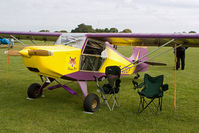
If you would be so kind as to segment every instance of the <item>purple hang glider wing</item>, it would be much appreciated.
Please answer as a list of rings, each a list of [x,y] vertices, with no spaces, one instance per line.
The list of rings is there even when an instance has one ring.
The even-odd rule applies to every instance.
[[[61,34],[62,33],[58,33],[42,32],[17,32],[9,31],[11,32],[7,31],[0,31],[0,36],[4,38],[10,38],[11,36],[11,35],[17,38],[18,39],[33,40],[49,41],[56,41]]]
[[[147,34],[129,33],[100,33],[102,34],[96,33],[85,34],[88,38],[92,38],[103,41],[107,41],[111,43],[112,44],[120,46],[135,46],[133,45],[140,46],[160,46],[169,41],[173,39],[175,39],[175,42],[178,44],[182,44],[183,46],[192,47],[199,47],[199,34],[194,33],[186,34],[182,33],[166,34]],[[173,46],[174,43],[171,43],[167,46]]]

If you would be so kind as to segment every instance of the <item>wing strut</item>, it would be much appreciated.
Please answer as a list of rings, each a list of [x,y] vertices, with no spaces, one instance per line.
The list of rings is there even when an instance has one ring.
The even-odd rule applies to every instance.
[[[152,57],[147,60],[149,60],[161,55],[166,53],[176,48],[171,48],[167,50]],[[179,47],[183,45],[181,44],[176,47],[177,48]],[[142,61],[142,63],[144,62],[146,61]]]
[[[122,70],[122,72],[133,67],[134,67],[146,61],[141,61],[140,63],[139,60],[143,59],[144,57],[146,57],[146,56],[150,55],[161,48],[167,45],[174,41],[175,39],[173,39],[167,42],[168,42],[153,50],[154,50],[149,53],[141,57],[142,57],[132,63],[131,63],[128,65],[124,67],[121,70]],[[161,53],[157,55],[158,56],[164,53]],[[131,66],[133,64],[137,63],[136,65]],[[168,52],[169,50],[165,52],[163,52],[165,53]],[[154,57],[152,57],[150,59],[154,58]],[[139,63],[137,63],[138,61]],[[130,65],[131,67],[129,67]],[[173,49],[173,48],[172,48]],[[155,56],[156,57],[156,56]]]
[[[19,40],[15,37],[11,35],[10,34],[11,37],[25,46],[26,46],[23,42]]]

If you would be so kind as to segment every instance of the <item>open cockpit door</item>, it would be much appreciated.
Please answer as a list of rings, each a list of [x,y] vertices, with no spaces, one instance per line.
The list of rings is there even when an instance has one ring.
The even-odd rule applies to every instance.
[[[81,59],[81,61],[80,70],[85,71],[96,71],[96,73],[100,69],[104,62],[107,57],[106,46],[104,42],[99,41],[92,39],[88,39],[84,48],[82,52]]]

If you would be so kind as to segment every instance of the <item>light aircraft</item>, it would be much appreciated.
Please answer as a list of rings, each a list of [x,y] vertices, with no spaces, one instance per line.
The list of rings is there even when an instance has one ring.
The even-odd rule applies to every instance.
[[[162,63],[150,62],[149,61],[148,55],[152,54],[155,51],[165,46],[172,46],[176,44],[188,47],[199,47],[199,34],[142,34],[134,33],[136,34],[128,33],[60,33],[22,32],[12,32],[0,31],[0,36],[8,37],[11,35],[18,39],[42,40],[49,41],[56,41],[55,45],[45,46],[28,46],[21,50],[18,54],[22,55],[23,61],[28,70],[37,74],[41,77],[42,81],[42,85],[35,83],[31,84],[28,89],[28,97],[32,98],[36,98],[41,96],[43,89],[47,87],[52,81],[57,82],[57,85],[54,85],[47,88],[50,90],[61,87],[68,91],[71,94],[79,96],[76,92],[67,86],[60,83],[57,79],[61,78],[67,80],[77,81],[85,98],[91,96],[90,101],[86,101],[89,106],[93,112],[99,107],[99,103],[97,101],[98,97],[93,97],[93,95],[88,94],[87,85],[87,81],[93,81],[96,79],[93,77],[98,77],[103,76],[105,72],[105,68],[108,66],[118,66],[122,69],[121,74],[123,76],[131,74],[136,74],[139,72],[145,72],[148,68],[148,64],[153,65],[166,65]],[[135,46],[132,55],[128,58],[124,56],[114,49],[111,45],[124,46]],[[148,52],[146,46],[158,46],[156,49],[149,53]],[[8,50],[8,55],[12,55],[11,54]]]

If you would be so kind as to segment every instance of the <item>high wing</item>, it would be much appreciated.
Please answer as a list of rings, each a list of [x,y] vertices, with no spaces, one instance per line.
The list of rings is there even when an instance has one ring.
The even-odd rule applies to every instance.
[[[86,34],[87,37],[102,41],[107,41],[111,43],[112,44],[119,46],[156,46],[160,46],[168,42],[173,39],[177,44],[182,44],[183,46],[190,47],[199,47],[199,34],[193,33],[186,34],[182,33],[166,34],[147,34],[129,33],[90,33],[91,34]],[[171,43],[166,46],[173,46],[174,43]]]
[[[56,41],[61,34],[62,33],[58,33],[42,32],[17,32],[9,31],[11,32],[7,31],[0,31],[0,36],[4,38],[12,38],[12,36],[13,36],[18,39],[21,40],[19,39],[31,40],[35,40],[50,41]]]
[[[89,38],[105,42],[106,41],[107,41],[112,44],[119,46],[160,46],[172,40],[175,40],[171,42],[174,42],[178,44],[181,44],[186,47],[199,47],[199,34],[193,33],[186,34],[184,33],[163,34],[156,33],[151,34],[139,33],[89,33],[85,34],[81,34],[81,35],[85,35],[88,39]],[[0,36],[5,38],[9,38],[13,36],[18,39],[34,40],[53,41],[57,41],[57,40],[62,34],[62,33],[42,32],[14,32],[4,31],[0,31]],[[65,36],[69,36],[73,35],[73,33],[66,33]],[[174,43],[170,43],[166,46],[173,46]]]

